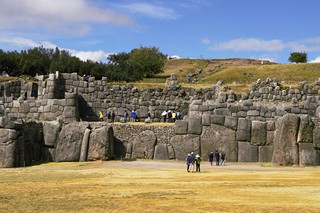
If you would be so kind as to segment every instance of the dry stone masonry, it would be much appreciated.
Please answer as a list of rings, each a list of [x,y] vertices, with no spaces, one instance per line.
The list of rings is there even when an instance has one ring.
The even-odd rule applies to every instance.
[[[139,89],[130,84],[121,86],[108,84],[107,79],[97,80],[93,77],[83,79],[75,73],[67,74],[57,72],[46,77],[40,76],[36,82],[26,82],[20,79],[0,84],[0,167],[11,167],[28,166],[37,163],[55,161],[84,161],[139,158],[169,160],[169,159],[184,160],[187,153],[193,152],[201,155],[206,160],[209,153],[217,149],[225,152],[228,161],[243,162],[271,162],[275,165],[297,165],[301,166],[320,165],[320,80],[310,84],[302,82],[299,88],[285,88],[275,79],[258,80],[252,85],[250,93],[236,94],[228,89],[219,81],[210,88],[199,89],[181,88],[174,73],[167,79],[165,88],[155,88]],[[136,110],[139,120],[155,123],[161,121],[161,113],[166,110],[181,112],[183,119],[177,121],[172,125],[152,125],[148,123],[137,125],[123,123],[123,113]],[[106,116],[108,112],[116,112],[115,123],[105,122],[98,122],[100,110]]]

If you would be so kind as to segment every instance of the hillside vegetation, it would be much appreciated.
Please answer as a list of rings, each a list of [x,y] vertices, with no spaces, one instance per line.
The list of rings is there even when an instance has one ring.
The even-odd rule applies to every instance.
[[[208,60],[186,59],[176,59],[174,60],[169,60],[166,65],[164,73],[162,73],[152,78],[145,79],[141,82],[135,84],[136,87],[159,86],[163,87],[166,79],[171,73],[175,73],[179,81],[183,87],[196,87],[200,88],[205,87],[210,87],[218,81],[221,80],[228,86],[236,92],[249,91],[250,85],[258,79],[264,80],[268,78],[275,78],[279,80],[283,86],[287,86],[298,87],[301,82],[304,81],[311,83],[317,80],[320,76],[320,63],[285,64],[266,63],[262,64],[260,60],[242,59],[220,59]],[[195,77],[198,81],[195,83],[188,83],[187,81],[188,75],[195,73],[197,70],[201,70],[201,73]]]
[[[262,64],[260,60],[232,58],[228,59],[175,59],[166,61],[164,72],[149,78],[145,78],[141,81],[132,83],[138,88],[157,87],[164,88],[166,79],[174,72],[176,74],[178,81],[182,87],[205,88],[210,88],[214,84],[220,80],[222,80],[224,84],[237,93],[246,92],[250,92],[250,86],[259,79],[264,81],[268,78],[275,78],[285,87],[291,87],[298,88],[301,82],[304,81],[311,83],[317,81],[320,77],[320,63],[283,64],[277,64],[266,61]],[[12,80],[15,79],[12,77],[0,77],[0,82]],[[115,84],[119,85],[128,84],[125,82],[110,82],[110,86]],[[192,75],[193,84],[188,82],[188,75]],[[31,79],[23,77],[24,80],[31,80]]]

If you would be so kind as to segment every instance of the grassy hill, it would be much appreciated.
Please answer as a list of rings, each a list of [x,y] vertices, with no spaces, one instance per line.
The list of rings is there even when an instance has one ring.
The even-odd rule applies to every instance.
[[[320,63],[287,64],[277,64],[266,61],[262,64],[260,60],[233,58],[228,59],[180,59],[168,60],[164,72],[151,78],[146,78],[139,82],[133,82],[134,86],[139,88],[154,87],[164,87],[165,85],[166,78],[170,77],[171,73],[175,73],[179,82],[182,87],[207,88],[211,86],[221,79],[227,87],[228,86],[237,93],[246,92],[250,92],[250,86],[258,79],[264,80],[267,78],[277,78],[282,85],[285,86],[298,87],[301,82],[305,81],[308,83],[312,83],[320,78]],[[195,75],[192,79],[197,81],[194,83],[187,83],[188,75]],[[0,77],[0,82],[12,80],[15,78],[13,77]],[[112,84],[127,84],[125,83],[113,82]],[[29,78],[24,77],[25,80],[32,80],[29,76]]]
[[[145,79],[141,82],[134,84],[138,87],[157,86],[164,87],[165,79],[169,77],[171,73],[175,73],[179,81],[183,87],[196,87],[201,88],[206,87],[210,87],[218,81],[221,80],[228,86],[236,92],[248,92],[251,84],[255,82],[258,79],[264,80],[267,78],[275,78],[279,80],[283,86],[288,86],[297,87],[303,81],[310,83],[314,82],[320,78],[320,63],[287,64],[278,64],[267,62],[261,64],[261,60],[243,59],[217,59],[209,60],[187,59],[177,59],[173,60],[169,60],[166,65],[164,73],[158,75],[152,78]],[[196,76],[197,82],[195,83],[188,83],[187,80],[188,75],[191,75],[201,69],[201,73]]]

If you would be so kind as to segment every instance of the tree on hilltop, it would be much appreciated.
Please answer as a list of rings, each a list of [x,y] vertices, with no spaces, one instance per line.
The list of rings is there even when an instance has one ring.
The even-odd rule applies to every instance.
[[[155,75],[156,74],[163,72],[164,67],[167,59],[166,55],[159,51],[159,48],[153,47],[142,47],[138,48],[139,49],[134,49],[130,52],[129,63],[132,65],[133,69],[140,73],[141,73],[146,77],[150,77]]]
[[[287,59],[291,62],[294,63],[306,63],[307,61],[307,53],[303,52],[292,52],[290,55],[291,56]]]

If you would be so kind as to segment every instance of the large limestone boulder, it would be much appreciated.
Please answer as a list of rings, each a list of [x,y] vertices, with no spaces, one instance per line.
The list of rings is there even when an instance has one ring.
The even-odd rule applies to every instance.
[[[112,126],[102,126],[102,127],[94,129],[92,131],[90,135],[89,143],[88,158],[89,161],[98,160],[107,160],[112,158],[114,153],[114,149],[113,132]]]
[[[87,128],[84,133],[84,134],[81,144],[80,157],[79,161],[82,162],[87,161],[88,153],[89,141],[91,130],[88,128]]]
[[[3,116],[4,117],[0,117],[0,128],[11,129],[15,129],[17,130],[22,128],[23,122],[22,120],[18,119],[14,119]]]
[[[318,150],[314,149],[313,144],[309,143],[299,143],[299,166],[316,166],[320,165],[320,150]]]
[[[252,121],[251,136],[251,144],[254,145],[265,145],[267,140],[267,127],[266,122],[256,121]]]
[[[319,118],[315,123],[315,125],[313,131],[313,144],[314,148],[320,150],[320,123]]]
[[[43,122],[43,131],[44,143],[45,145],[55,147],[55,146],[57,143],[57,142],[61,128],[61,124],[57,121],[47,121]]]
[[[196,154],[200,154],[200,137],[197,135],[176,135],[170,139],[170,143],[172,146],[174,150],[175,158],[178,160],[185,160],[186,157],[188,153],[194,152]]]
[[[10,168],[15,166],[15,153],[18,145],[17,143],[18,133],[16,130],[8,129],[0,129],[0,167]]]
[[[273,150],[273,146],[259,146],[258,151],[259,149],[259,162],[271,162],[272,160]]]
[[[300,121],[298,135],[297,142],[300,143],[312,143],[313,141],[313,131],[314,125],[312,121],[310,116],[306,115],[301,115],[300,117]]]
[[[251,137],[251,121],[244,118],[239,118],[238,120],[238,124],[236,134],[236,140],[239,141],[250,141]]]
[[[168,160],[169,158],[168,149],[166,145],[162,144],[159,144],[155,146],[155,150],[154,159],[161,160]]]
[[[75,123],[70,123],[62,127],[62,129],[59,135],[58,143],[57,144],[55,157],[55,161],[60,162],[70,162],[79,161],[80,157],[81,144],[84,136],[85,130],[89,127],[89,123],[85,122],[73,122]]]
[[[195,134],[200,135],[202,132],[202,117],[198,116],[194,116],[196,117],[191,117],[189,118],[188,127],[188,134]]]
[[[24,148],[19,145],[20,149],[21,150],[23,150],[24,160],[23,166],[29,166],[33,164],[48,159],[43,159],[41,153],[41,148],[44,147],[43,140],[43,138],[42,123],[32,122],[28,123],[22,127],[21,131],[23,134],[23,138]],[[19,155],[22,154],[20,150],[19,154]]]
[[[280,165],[284,166],[291,165],[299,165],[299,152],[297,144],[297,137],[299,125],[299,116],[295,114],[286,114],[277,120],[276,125],[273,154],[272,163],[275,165]]]
[[[258,146],[254,146],[252,145],[248,142],[238,142],[238,162],[258,162]]]
[[[228,160],[229,161],[236,162],[238,158],[237,155],[238,152],[236,139],[235,136],[235,131],[226,127],[214,124],[210,125],[212,126],[204,126],[203,128],[203,132],[200,137],[201,145],[201,156],[203,159],[207,159],[209,153],[212,152],[217,149],[221,152],[222,151],[224,151]]]
[[[134,139],[132,149],[132,158],[142,158],[153,159],[154,155],[154,150],[157,140],[156,136],[153,132],[149,130],[146,130],[142,132]]]
[[[188,122],[183,120],[177,120],[174,124],[175,134],[177,134],[182,135],[187,134],[188,128]]]

